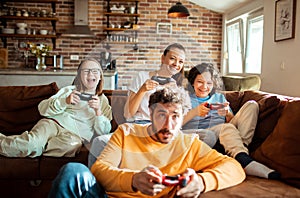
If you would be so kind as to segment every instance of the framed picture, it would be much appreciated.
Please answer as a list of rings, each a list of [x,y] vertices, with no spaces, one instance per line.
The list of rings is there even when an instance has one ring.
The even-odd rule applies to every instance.
[[[275,42],[294,38],[295,36],[295,29],[296,9],[296,0],[276,0],[275,5],[275,31],[274,38]]]
[[[157,23],[157,33],[160,34],[172,34],[172,24],[170,23]]]

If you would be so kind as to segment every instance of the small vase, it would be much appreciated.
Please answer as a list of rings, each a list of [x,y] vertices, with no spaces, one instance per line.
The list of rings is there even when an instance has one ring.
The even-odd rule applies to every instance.
[[[45,63],[45,57],[43,56],[41,57],[37,57],[37,61],[36,70],[40,71],[44,71],[46,68],[47,67]]]

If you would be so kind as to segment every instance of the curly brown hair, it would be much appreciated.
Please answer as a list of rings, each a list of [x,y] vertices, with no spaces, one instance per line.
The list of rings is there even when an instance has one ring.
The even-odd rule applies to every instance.
[[[209,63],[201,63],[190,69],[188,76],[188,79],[189,83],[187,88],[190,93],[195,93],[193,85],[195,80],[198,75],[200,75],[205,72],[209,72],[211,74],[213,83],[214,85],[212,90],[210,93],[210,95],[214,94],[217,91],[223,90],[223,82],[220,76],[220,74],[217,68],[214,67],[213,64]]]

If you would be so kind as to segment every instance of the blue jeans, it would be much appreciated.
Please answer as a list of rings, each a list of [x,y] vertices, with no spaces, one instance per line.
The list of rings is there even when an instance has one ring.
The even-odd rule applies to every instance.
[[[68,163],[62,167],[59,173],[53,182],[51,189],[48,196],[50,198],[66,198],[70,197],[75,198],[108,198],[103,188],[97,183],[96,179],[90,171],[86,166],[80,163],[70,162],[72,163]]]

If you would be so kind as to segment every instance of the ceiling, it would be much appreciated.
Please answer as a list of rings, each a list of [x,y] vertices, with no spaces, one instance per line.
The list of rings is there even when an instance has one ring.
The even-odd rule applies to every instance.
[[[251,0],[189,0],[192,2],[196,4],[206,8],[210,10],[212,10],[216,12],[223,13],[230,11],[248,2],[253,1]]]

